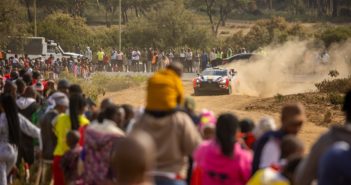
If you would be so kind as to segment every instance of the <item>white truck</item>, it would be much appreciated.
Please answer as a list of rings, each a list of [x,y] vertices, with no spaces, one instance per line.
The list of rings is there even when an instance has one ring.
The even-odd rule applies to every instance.
[[[17,54],[19,57],[24,55],[27,54],[29,58],[33,59],[41,57],[47,59],[52,55],[55,59],[58,58],[66,57],[67,58],[71,57],[75,58],[82,57],[84,56],[76,53],[66,52],[62,49],[58,43],[56,43],[52,40],[47,40],[43,37],[10,37],[9,42],[7,46],[6,58],[9,59],[10,57],[14,57]]]

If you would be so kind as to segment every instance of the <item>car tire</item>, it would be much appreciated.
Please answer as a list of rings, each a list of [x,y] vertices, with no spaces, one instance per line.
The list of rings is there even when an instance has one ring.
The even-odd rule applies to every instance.
[[[227,95],[231,95],[232,93],[232,88],[233,87],[229,86],[227,92],[226,93]]]
[[[201,93],[197,90],[194,90],[194,96],[199,96],[200,94]]]

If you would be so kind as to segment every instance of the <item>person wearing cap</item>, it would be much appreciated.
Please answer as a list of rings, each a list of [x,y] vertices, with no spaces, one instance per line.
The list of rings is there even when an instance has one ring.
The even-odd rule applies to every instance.
[[[184,111],[178,111],[178,107],[183,101],[183,87],[181,81],[182,68],[181,64],[175,63],[171,63],[167,68],[156,73],[148,80],[147,95],[147,102],[145,112],[135,124],[133,129],[147,132],[153,139],[157,147],[156,155],[157,165],[155,169],[152,173],[155,178],[156,185],[171,184],[185,184],[186,170],[186,162],[184,159],[192,154],[195,149],[201,142],[201,137],[191,119]]]
[[[68,80],[64,79],[62,80],[60,80],[57,85],[57,88],[58,92],[61,92],[67,95],[69,94],[69,90],[70,84]]]
[[[254,175],[257,170],[268,167],[272,164],[279,162],[281,155],[279,142],[286,136],[289,135],[297,135],[306,120],[305,110],[303,105],[299,103],[294,104],[290,104],[283,107],[281,115],[281,121],[282,125],[280,129],[276,131],[269,132],[262,136],[256,143],[254,149],[254,157],[252,165],[252,175]]]
[[[200,132],[204,140],[208,140],[216,138],[215,137],[216,120],[217,121],[215,114],[211,111],[205,109],[201,111],[199,124],[198,125]]]
[[[43,142],[42,159],[43,159],[42,168],[41,181],[46,185],[50,183],[51,179],[51,168],[53,161],[53,155],[57,140],[56,136],[53,131],[54,126],[53,125],[55,119],[59,114],[64,113],[65,113],[69,105],[69,101],[67,97],[64,93],[60,92],[56,92],[53,94],[48,98],[49,106],[50,107],[47,113],[45,113],[41,120],[40,119],[39,125],[41,129],[41,137]]]

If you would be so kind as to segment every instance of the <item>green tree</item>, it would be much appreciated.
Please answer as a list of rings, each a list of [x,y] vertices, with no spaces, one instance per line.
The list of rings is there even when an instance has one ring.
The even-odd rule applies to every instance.
[[[205,11],[207,15],[208,16],[212,31],[217,36],[220,25],[225,26],[226,21],[231,12],[235,9],[242,9],[246,7],[250,1],[251,0],[203,0],[199,1],[197,0],[193,0],[193,6],[203,6],[205,7]]]
[[[294,24],[290,25],[284,18],[280,17],[275,17],[271,19],[257,21],[250,29],[248,33],[245,35],[241,32],[235,34],[231,37],[227,39],[225,43],[229,46],[235,48],[239,48],[244,47],[251,51],[258,49],[259,47],[263,47],[272,44],[277,44],[286,42],[290,37],[299,38],[305,38],[306,35],[302,26],[298,24]]]
[[[25,8],[22,6],[18,0],[1,0],[0,3],[0,36],[0,48],[4,48],[7,43],[8,39],[8,36],[23,36],[28,34],[28,25],[26,22]]]
[[[135,17],[140,18],[143,14],[144,16],[147,11],[150,11],[150,8],[161,2],[164,0],[121,0],[121,5],[123,24],[126,24],[128,21],[128,10],[134,11],[135,13]],[[119,0],[94,0],[98,3],[97,4],[99,8],[101,4],[102,5],[105,11],[105,16],[107,28],[111,26],[116,13],[119,9]]]
[[[207,32],[207,28],[203,29],[193,23],[195,22],[194,16],[191,12],[185,9],[183,4],[179,4],[173,1],[167,1],[158,6],[161,8],[155,9],[145,15],[145,16],[130,22],[127,26],[126,30],[128,30],[125,35],[127,42],[131,44],[131,46],[150,47],[151,46],[162,48],[176,47],[184,45],[192,46],[197,48],[204,47],[210,42],[209,36]]]
[[[75,46],[82,46],[88,44],[89,39],[91,39],[92,34],[86,24],[84,19],[79,17],[73,17],[68,14],[56,12],[47,16],[43,21],[38,24],[38,35],[45,37],[48,39],[52,39],[60,43],[62,47],[68,50],[71,50],[75,48]]]

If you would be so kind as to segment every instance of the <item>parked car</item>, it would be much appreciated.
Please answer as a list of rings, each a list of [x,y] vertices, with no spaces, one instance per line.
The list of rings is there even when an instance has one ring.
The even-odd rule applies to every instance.
[[[250,53],[243,53],[241,54],[237,54],[227,58],[223,59],[222,60],[222,65],[223,65],[237,61],[241,60],[245,60],[250,61],[254,58],[260,57],[259,56],[258,54]]]
[[[43,57],[41,58],[48,59],[51,55],[55,58],[60,58],[65,57],[67,58],[72,57],[74,58],[83,57],[83,55],[75,53],[69,52],[65,52],[61,47],[59,44],[52,40],[47,40],[43,37],[10,37],[10,41],[8,45],[7,44],[7,49],[6,58],[9,59],[10,57],[14,57],[17,53],[17,55],[22,55],[27,54],[29,58],[35,59],[36,58]]]

